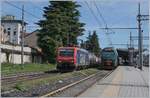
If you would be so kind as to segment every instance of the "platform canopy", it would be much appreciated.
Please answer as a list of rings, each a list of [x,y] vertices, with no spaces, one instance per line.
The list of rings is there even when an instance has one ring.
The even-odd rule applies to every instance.
[[[120,57],[125,60],[128,60],[129,58],[129,49],[125,48],[118,48],[117,50],[119,57]],[[134,58],[138,53],[138,49],[137,49],[132,50],[134,51]]]

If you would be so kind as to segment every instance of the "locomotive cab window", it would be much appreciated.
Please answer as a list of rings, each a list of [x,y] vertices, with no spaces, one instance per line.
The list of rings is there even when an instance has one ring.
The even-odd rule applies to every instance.
[[[110,58],[114,57],[115,53],[113,49],[105,49],[103,50],[102,51],[102,55],[105,59],[105,57]]]
[[[111,49],[104,49],[103,52],[113,52],[113,50]]]
[[[103,50],[103,54],[115,54],[113,50]]]
[[[63,49],[59,50],[59,56],[69,56],[70,57],[74,56],[74,50],[72,49]]]

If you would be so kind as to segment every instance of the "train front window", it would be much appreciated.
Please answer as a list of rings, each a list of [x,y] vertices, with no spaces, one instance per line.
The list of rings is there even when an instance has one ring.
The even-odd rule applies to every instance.
[[[102,52],[103,57],[104,56],[107,56],[114,55],[114,51],[111,49],[104,49]]]
[[[111,49],[104,49],[103,52],[115,52]]]
[[[113,58],[115,54],[114,52],[103,52],[102,55],[104,58]]]
[[[70,57],[74,56],[74,50],[72,49],[63,49],[59,50],[59,56],[69,56]]]
[[[103,55],[114,55],[114,52],[103,52]]]

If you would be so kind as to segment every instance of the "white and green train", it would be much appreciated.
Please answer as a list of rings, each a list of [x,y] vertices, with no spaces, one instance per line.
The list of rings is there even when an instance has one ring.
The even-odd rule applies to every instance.
[[[112,47],[107,47],[103,49],[102,48],[101,57],[101,61],[103,69],[113,69],[117,67],[118,65],[118,53],[116,49]]]

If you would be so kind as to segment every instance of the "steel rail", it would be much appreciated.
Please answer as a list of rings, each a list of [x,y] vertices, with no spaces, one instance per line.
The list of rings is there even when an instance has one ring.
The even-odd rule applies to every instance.
[[[23,77],[30,76],[39,75],[46,74],[46,71],[44,72],[45,71],[41,71],[39,72],[35,72],[23,73],[19,73],[11,75],[3,76],[2,75],[1,80],[5,80],[15,78]],[[47,72],[56,71],[55,69],[51,69],[53,70],[48,70]],[[18,76],[18,74],[19,74],[19,75]]]
[[[60,88],[51,92],[41,96],[39,97],[46,97],[51,96],[55,94],[68,88],[80,83],[96,75],[97,74],[93,74],[85,78],[70,84],[66,86]]]
[[[24,81],[37,79],[41,78],[46,77],[49,75],[47,74],[38,74],[40,75],[37,74],[35,75],[28,75],[21,77],[16,78],[12,78],[4,80],[2,80],[2,84],[5,85],[7,85],[12,84],[10,85],[15,84],[17,84],[15,83]]]
[[[40,72],[38,73],[27,74],[17,75],[11,76],[9,77],[5,77],[1,79],[1,81],[3,85],[14,84],[18,82],[30,80],[37,79],[44,77],[48,77],[47,76],[56,74],[57,73],[53,73],[49,74],[44,72]]]
[[[98,74],[100,73],[96,73],[94,74],[93,74],[83,79],[70,84],[62,87],[58,89],[45,94],[39,97],[46,97],[53,96],[53,95],[65,90],[78,84],[91,78],[97,75]],[[79,96],[77,95],[79,94],[75,95],[75,96]],[[107,76],[109,75],[107,74],[106,74]],[[110,73],[113,71],[109,72]],[[90,86],[92,86],[91,84]],[[84,91],[85,91],[85,90],[84,89]]]
[[[94,84],[97,82],[92,83],[91,85],[88,85],[90,86],[79,93],[74,96],[74,97],[78,97],[79,96],[83,93]],[[104,79],[111,74],[114,70],[113,70],[109,72],[101,79],[99,80],[103,80]]]
[[[4,80],[16,78],[29,76],[38,75],[44,74],[44,72],[39,72],[41,73],[37,73],[25,74],[18,75],[6,76],[0,79],[3,80]]]

